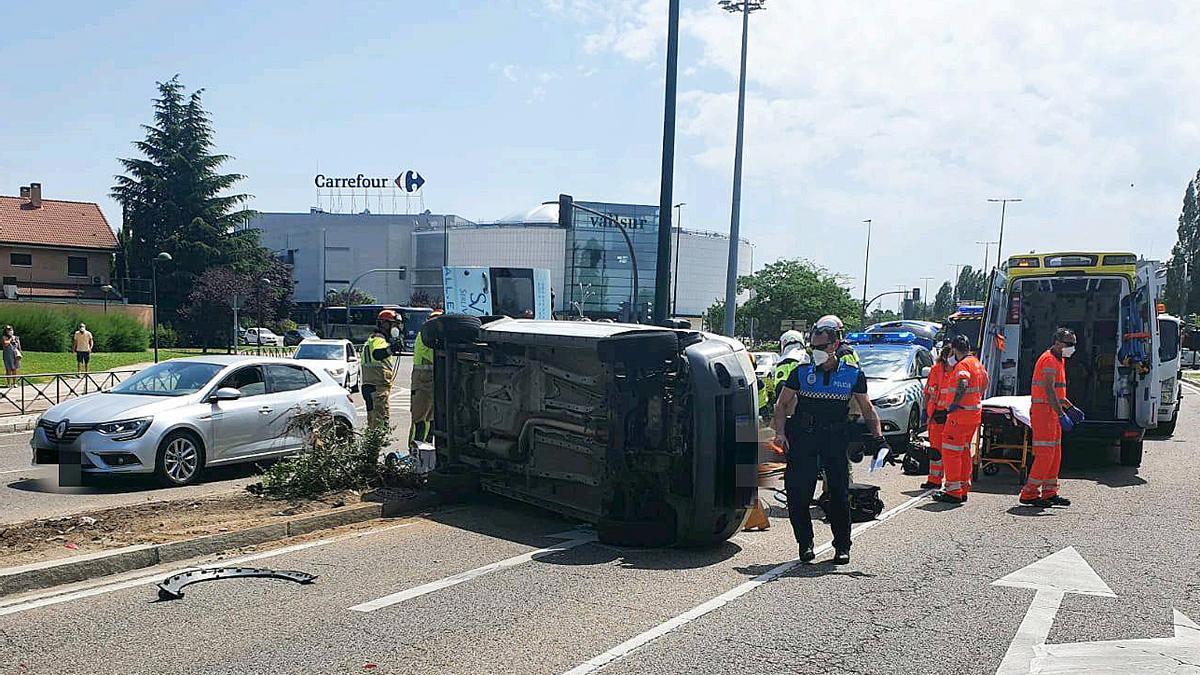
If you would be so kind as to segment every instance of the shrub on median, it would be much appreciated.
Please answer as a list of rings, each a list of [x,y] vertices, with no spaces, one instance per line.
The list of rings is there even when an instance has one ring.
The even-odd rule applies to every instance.
[[[298,435],[305,439],[303,451],[269,466],[262,480],[262,494],[278,499],[311,498],[342,490],[363,490],[385,485],[412,484],[415,477],[406,468],[385,466],[380,460],[381,453],[388,443],[389,431],[379,427],[371,427],[357,434],[338,421],[326,410],[296,413],[289,423],[288,433]]]

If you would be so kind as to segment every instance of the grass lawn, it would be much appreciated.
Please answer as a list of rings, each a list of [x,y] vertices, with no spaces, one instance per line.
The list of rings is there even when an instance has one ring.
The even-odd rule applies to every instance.
[[[34,352],[24,351],[19,373],[23,375],[30,375],[46,373],[74,373],[76,369],[76,359],[74,354],[69,352]],[[93,353],[90,360],[90,372],[98,372],[153,361],[154,355],[152,349],[141,352],[125,352]],[[199,350],[159,349],[159,360],[165,360],[198,354]]]

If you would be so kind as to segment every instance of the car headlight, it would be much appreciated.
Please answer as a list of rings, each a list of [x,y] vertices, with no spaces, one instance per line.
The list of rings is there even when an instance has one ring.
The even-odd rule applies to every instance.
[[[99,424],[94,428],[97,432],[118,441],[132,440],[143,435],[149,427],[153,418],[148,417],[136,419],[126,420]]]
[[[345,371],[344,368],[328,368],[326,371],[333,375],[338,376],[342,375]]]
[[[874,400],[872,402],[876,407],[883,408],[893,408],[903,404],[905,402],[905,398],[903,394],[897,393],[884,396]]]

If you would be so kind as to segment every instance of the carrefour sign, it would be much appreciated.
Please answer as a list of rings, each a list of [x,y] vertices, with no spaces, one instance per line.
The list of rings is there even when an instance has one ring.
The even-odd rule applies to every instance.
[[[426,181],[419,173],[413,170],[406,170],[394,178],[382,177],[373,177],[360,173],[354,176],[344,177],[332,177],[321,174],[315,175],[314,182],[317,188],[383,189],[393,186],[410,193],[419,191]]]

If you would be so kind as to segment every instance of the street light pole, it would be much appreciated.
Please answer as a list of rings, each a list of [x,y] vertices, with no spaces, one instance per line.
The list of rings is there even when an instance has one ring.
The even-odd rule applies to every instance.
[[[680,5],[679,0],[669,0],[665,83],[663,140],[661,174],[658,233],[653,318],[653,322],[660,325],[666,322],[670,297],[670,276],[663,269],[664,264],[669,265],[671,257],[671,207],[673,199],[673,176],[674,160],[679,19]]]
[[[985,255],[984,264],[981,269],[986,276],[988,272],[988,266],[990,245],[1000,243],[997,241],[977,241],[976,243],[984,246],[985,250]]]
[[[158,262],[168,262],[172,260],[172,256],[168,253],[164,252],[160,252],[155,258],[151,260],[152,272],[152,312],[154,355],[154,362],[159,363],[159,346],[157,310],[157,289],[156,274]]]
[[[925,282],[924,287],[924,292],[923,301],[924,305],[922,314],[927,320],[932,318],[932,313],[929,308],[931,307],[928,291],[928,282],[935,278],[931,277],[920,277]]]
[[[870,243],[872,219],[866,219],[861,222],[867,223],[867,233],[863,283],[863,301],[862,312],[860,320],[860,328],[865,329],[866,325],[868,281],[869,263]]]
[[[675,205],[677,212],[676,225],[675,256],[673,280],[673,295],[671,305],[671,312],[672,316],[677,315],[678,278],[679,272],[680,239],[682,228],[682,219],[681,208],[687,204],[685,202],[681,202]]]
[[[960,298],[958,296],[961,272],[959,271],[967,265],[962,264],[951,264],[950,266],[955,268],[955,274],[952,286],[952,295],[953,301],[956,306]]]
[[[736,303],[737,263],[738,255],[743,151],[745,95],[749,13],[763,8],[766,0],[720,0],[719,5],[727,11],[742,13],[742,35],[734,167],[729,248],[726,287],[724,333],[731,338],[734,334]]]
[[[998,250],[997,265],[1000,266],[1000,261],[1004,260],[1002,249],[1006,209],[1007,203],[1012,202],[1021,202],[1022,198],[989,198],[987,202],[998,203],[1002,203],[1002,208],[998,241]]]

